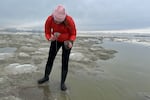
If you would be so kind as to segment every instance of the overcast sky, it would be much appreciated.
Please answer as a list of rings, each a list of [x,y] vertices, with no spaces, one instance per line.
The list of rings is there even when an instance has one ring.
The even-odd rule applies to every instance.
[[[58,4],[62,4],[65,6],[67,13],[73,17],[75,21],[78,30],[117,30],[134,29],[149,28],[150,26],[150,0],[1,0],[0,3],[0,27],[39,27],[43,28],[46,18],[51,14],[54,9]]]

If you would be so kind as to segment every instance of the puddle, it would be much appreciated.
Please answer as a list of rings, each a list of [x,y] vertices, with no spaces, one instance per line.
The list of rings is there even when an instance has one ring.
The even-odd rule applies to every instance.
[[[19,98],[21,98],[23,100],[70,100],[69,96],[67,95],[68,94],[59,90],[55,90],[54,92],[53,88],[50,88],[49,85],[41,85],[43,86],[25,87],[20,89],[19,94]]]
[[[16,51],[17,49],[18,48],[10,47],[6,47],[4,48],[0,48],[0,53],[12,53]]]

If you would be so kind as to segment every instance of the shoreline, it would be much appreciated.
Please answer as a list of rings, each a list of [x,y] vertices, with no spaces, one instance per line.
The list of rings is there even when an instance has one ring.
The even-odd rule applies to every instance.
[[[149,59],[149,48],[142,48],[138,45],[130,44],[132,43],[127,44],[121,41],[115,41],[116,37],[105,37],[107,38],[99,37],[78,37],[75,43],[70,56],[69,68],[69,72],[68,77],[66,82],[68,89],[68,91],[64,93],[60,91],[60,87],[59,86],[60,82],[61,66],[61,50],[59,51],[55,61],[51,75],[50,82],[44,84],[40,86],[37,85],[36,81],[43,76],[44,68],[47,59],[50,42],[46,42],[44,35],[10,35],[4,34],[0,36],[0,60],[1,64],[0,71],[0,98],[3,100],[26,100],[27,98],[31,100],[39,99],[44,100],[44,98],[48,100],[50,99],[65,100],[83,100],[83,98],[87,100],[92,100],[90,99],[99,100],[108,100],[113,98],[115,100],[122,100],[122,98],[130,100],[137,100],[137,98],[141,98],[146,99],[145,96],[149,97],[149,93],[141,90],[150,91],[148,83],[150,82],[149,77],[149,66],[150,64],[148,60]],[[90,92],[87,91],[91,91],[91,95],[86,95]],[[132,84],[136,82],[136,85]]]

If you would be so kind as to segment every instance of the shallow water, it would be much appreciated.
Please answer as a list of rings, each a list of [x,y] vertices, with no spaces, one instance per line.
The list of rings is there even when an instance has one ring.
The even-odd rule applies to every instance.
[[[115,58],[107,61],[105,62],[101,62],[106,69],[113,78],[113,82],[115,79],[118,85],[117,87],[121,94],[129,94],[125,96],[129,98],[128,100],[149,100],[150,94],[150,78],[149,80],[150,74],[150,61],[149,63],[150,56],[147,55],[150,55],[150,48],[146,46],[135,44],[118,42],[106,41],[103,43],[104,48],[109,48],[114,49],[118,51]],[[124,91],[125,89],[126,91],[126,92]],[[124,92],[126,93],[123,93]]]
[[[150,72],[150,61],[149,63],[150,55],[150,48],[142,45],[129,43],[119,42],[113,41],[113,38],[90,37],[86,37],[78,38],[73,48],[70,60],[69,67],[69,71],[66,83],[68,90],[65,92],[60,91],[60,82],[61,66],[60,62],[61,56],[61,50],[56,58],[52,72],[50,77],[50,81],[42,85],[37,85],[36,81],[43,76],[44,68],[46,62],[49,45],[49,43],[44,40],[43,36],[39,35],[1,35],[1,41],[0,53],[13,53],[13,55],[11,56],[5,54],[6,57],[2,56],[0,68],[0,100],[149,100],[150,98]],[[26,38],[29,40],[27,41],[22,38]],[[3,42],[6,40],[10,40],[11,41]],[[21,65],[20,69],[16,69]]]

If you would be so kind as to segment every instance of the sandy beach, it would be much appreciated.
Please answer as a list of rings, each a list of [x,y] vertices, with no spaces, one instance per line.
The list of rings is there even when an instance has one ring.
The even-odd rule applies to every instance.
[[[68,89],[65,93],[60,90],[61,58],[61,48],[55,60],[52,72],[50,76],[50,81],[42,85],[37,85],[37,80],[42,77],[43,77],[45,66],[47,60],[50,43],[45,39],[44,34],[22,34],[18,33],[14,34],[6,34],[2,33],[4,34],[0,34],[0,64],[0,100],[150,100],[150,66],[150,61],[149,63],[150,55],[150,39],[149,35],[143,35],[137,34],[131,35],[127,34],[122,35],[118,34],[98,34],[94,36],[90,34],[88,35],[83,34],[77,36],[77,39],[74,44],[70,57],[69,67],[69,71],[66,82]]]

